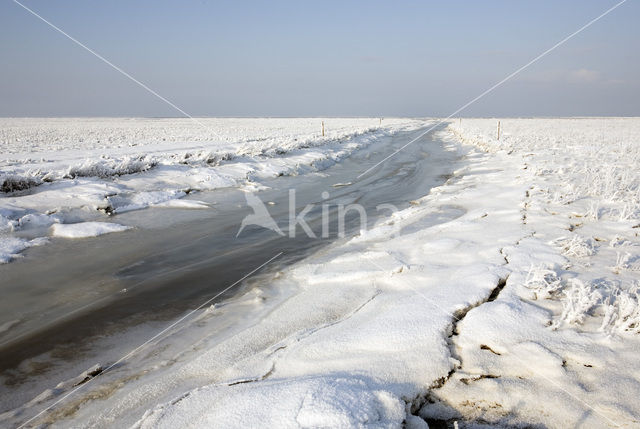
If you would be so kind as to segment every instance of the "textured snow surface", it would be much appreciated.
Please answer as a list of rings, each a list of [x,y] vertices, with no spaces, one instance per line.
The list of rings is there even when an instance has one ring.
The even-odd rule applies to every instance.
[[[462,119],[441,133],[449,149],[465,153],[464,163],[447,182],[372,229],[339,242],[274,275],[259,277],[245,294],[202,311],[189,323],[179,325],[116,368],[107,372],[33,423],[96,427],[403,427],[426,427],[425,420],[443,420],[462,428],[483,426],[568,428],[637,427],[640,423],[640,390],[637,267],[640,258],[638,182],[640,151],[640,119],[502,119],[503,136],[495,141],[496,119]],[[1,416],[6,422],[19,422],[70,390],[66,386]]]
[[[457,326],[458,335],[452,340],[462,365],[441,388],[433,390],[420,415],[431,418],[476,420],[493,423],[514,424],[522,421],[553,427],[637,427],[640,423],[640,407],[637,398],[640,391],[640,374],[634,361],[639,351],[640,306],[638,297],[640,248],[640,119],[604,118],[600,119],[501,119],[502,138],[496,140],[497,120],[469,119],[453,122],[450,127],[457,137],[493,153],[505,181],[527,184],[518,204],[521,212],[522,237],[502,250],[511,273],[498,299],[471,310]]]
[[[13,251],[1,253],[0,263],[6,263],[20,252],[15,237],[17,233],[24,233],[34,238],[46,232],[46,226],[56,223],[107,220],[109,215],[156,206],[172,208],[207,208],[205,204],[197,202],[175,202],[189,193],[228,187],[252,185],[259,188],[260,179],[325,169],[354,151],[382,137],[423,126],[426,122],[417,120],[386,118],[381,122],[379,118],[279,119],[256,118],[252,119],[132,119],[86,118],[68,119],[0,118],[0,244]],[[45,218],[39,226],[26,222],[27,216]],[[321,135],[324,120],[325,136]]]
[[[380,390],[365,380],[352,376],[338,377],[310,377],[298,380],[266,381],[259,390],[243,384],[228,387],[218,388],[206,387],[190,392],[187,401],[169,407],[161,406],[148,413],[136,427],[145,428],[209,427],[255,427],[260,420],[270,427],[287,428],[310,427],[358,427],[367,426],[383,428],[399,427],[405,416],[404,403],[386,391]],[[218,409],[231,409],[232,413],[211,413],[212,403]],[[255,406],[258,404],[268,404],[268,406]]]

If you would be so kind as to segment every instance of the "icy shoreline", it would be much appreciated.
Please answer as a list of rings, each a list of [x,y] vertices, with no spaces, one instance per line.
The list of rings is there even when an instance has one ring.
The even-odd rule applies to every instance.
[[[260,188],[260,180],[283,175],[293,175],[325,169],[354,151],[384,137],[423,126],[424,121],[403,119],[326,119],[326,136],[321,135],[320,119],[200,119],[197,124],[188,119],[25,119],[0,119],[0,142],[3,154],[0,163],[0,263],[19,257],[21,251],[35,245],[44,244],[47,236],[55,236],[54,224],[78,223],[76,229],[86,231],[94,228],[85,222],[108,221],[109,215],[156,206],[202,209],[209,206],[197,201],[178,204],[177,200],[192,192],[239,186]],[[105,226],[99,229],[117,231],[123,228]]]
[[[467,169],[391,221],[413,231],[391,239],[384,225],[352,241],[328,255],[308,261],[290,274],[310,297],[331,296],[340,301],[349,292],[358,294],[356,309],[336,322],[275,344],[257,362],[271,361],[268,371],[245,377],[257,381],[247,384],[224,383],[193,391],[179,402],[157,407],[137,423],[141,427],[168,427],[197,419],[198,424],[237,424],[239,414],[244,424],[266,421],[285,426],[310,425],[355,426],[361,424],[392,426],[400,424],[423,425],[411,412],[427,419],[471,421],[504,424],[543,424],[549,427],[598,427],[638,422],[637,396],[640,384],[633,368],[639,342],[634,335],[638,308],[633,282],[638,278],[631,266],[616,269],[616,247],[622,245],[635,261],[639,242],[633,227],[638,223],[637,177],[623,177],[608,186],[618,195],[628,191],[631,199],[621,201],[623,206],[606,214],[614,225],[597,215],[577,232],[574,220],[588,217],[589,199],[612,199],[601,193],[583,195],[597,182],[580,189],[576,172],[563,173],[568,165],[543,141],[531,146],[531,135],[539,135],[539,124],[523,122],[512,144],[477,138],[465,127],[452,129],[493,154],[470,154],[472,161]],[[603,157],[599,137],[588,126],[582,141],[574,142],[574,172],[602,161],[600,168],[609,169],[608,158],[624,170],[616,156]],[[464,208],[465,214],[430,227],[418,226],[443,203]],[[268,398],[269,403],[291,403],[293,413],[287,418],[286,410],[255,407],[257,398]],[[631,154],[630,164],[637,166],[638,142],[625,141],[621,152]],[[558,203],[566,184],[575,183],[574,204]],[[578,124],[568,123],[556,139],[574,138]],[[637,122],[626,122],[631,128],[618,127],[620,134],[638,133]],[[592,283],[594,277],[610,279],[612,290]],[[584,153],[585,137],[590,137],[597,150]],[[584,244],[583,233],[597,234],[598,242]],[[595,308],[593,293],[600,293],[603,316]],[[611,296],[624,297],[627,307],[616,306]],[[556,295],[541,304],[542,292]],[[235,365],[235,369],[252,367],[247,361]],[[543,270],[553,269],[558,283]],[[227,398],[219,407],[215,405],[220,398]],[[571,231],[580,238],[566,237]]]
[[[426,427],[426,421],[457,421],[460,428],[482,423],[507,426],[542,425],[549,427],[610,427],[638,425],[640,378],[637,367],[639,313],[637,284],[640,255],[638,187],[640,119],[503,120],[501,141],[494,140],[496,121],[486,119],[454,121],[442,135],[451,150],[460,150],[459,139],[469,143],[466,164],[446,183],[373,229],[323,251],[261,282],[269,282],[228,303],[208,309],[193,323],[172,332],[123,367],[106,375],[43,421],[86,426],[133,425],[137,427],[216,426],[341,427]],[[28,409],[46,406],[56,394],[52,393],[4,416],[12,420]],[[235,308],[249,309],[257,318],[224,323]],[[90,399],[104,386],[119,386],[103,399]],[[63,419],[70,406],[71,420]]]

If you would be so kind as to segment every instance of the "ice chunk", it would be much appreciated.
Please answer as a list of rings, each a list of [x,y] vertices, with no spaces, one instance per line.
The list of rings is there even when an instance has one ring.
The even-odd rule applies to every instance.
[[[80,238],[93,237],[109,233],[124,231],[131,228],[131,227],[113,223],[101,222],[80,222],[82,223],[68,224],[55,224],[52,228],[52,235],[59,237],[70,238]]]

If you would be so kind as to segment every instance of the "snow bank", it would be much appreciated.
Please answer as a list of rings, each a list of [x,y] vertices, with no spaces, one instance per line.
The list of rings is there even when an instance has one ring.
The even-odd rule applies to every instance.
[[[323,427],[341,428],[366,426],[382,428],[392,428],[401,425],[405,416],[404,403],[384,390],[377,390],[375,386],[358,377],[310,377],[300,381],[267,381],[259,390],[243,384],[219,388],[205,387],[188,393],[188,401],[169,407],[161,406],[148,413],[133,427],[143,429],[152,428],[199,427],[255,427],[257,422],[264,422],[267,426],[280,428]],[[269,406],[255,406],[261,404]]]
[[[273,158],[318,147],[325,149],[325,157],[340,146],[348,146],[352,143],[363,144],[370,137],[378,137],[424,125],[423,121],[388,118],[381,125],[378,118],[322,119],[233,119],[201,118],[197,123],[189,119],[13,119],[0,119],[0,143],[3,155],[0,161],[3,193],[24,189],[46,182],[79,177],[111,177],[143,172],[160,165],[217,166],[224,162],[240,158]],[[320,134],[323,120],[327,126],[325,135]]]
[[[442,388],[433,391],[420,413],[424,417],[446,420],[461,419],[507,424],[518,422],[540,423],[547,427],[623,427],[637,425],[640,413],[636,398],[640,389],[640,375],[630,369],[640,344],[638,336],[638,273],[633,262],[640,259],[640,242],[637,231],[640,215],[640,119],[596,119],[501,119],[502,137],[496,140],[496,119],[463,119],[448,126],[458,138],[494,154],[505,181],[527,185],[519,200],[523,236],[503,250],[511,273],[503,290],[495,301],[471,310],[459,324],[454,346],[462,364]]]
[[[131,228],[129,227],[113,223],[101,222],[80,222],[82,223],[70,224],[56,224],[52,226],[52,235],[57,237],[72,238],[81,238],[94,237],[105,234],[124,231]]]
[[[501,176],[485,171],[492,157],[477,153],[478,162],[453,180],[369,232],[340,243],[279,274],[235,302],[204,311],[195,323],[181,328],[153,347],[161,353],[131,364],[131,369],[150,371],[138,381],[127,383],[123,393],[111,396],[108,406],[91,401],[74,416],[88,425],[104,426],[115,419],[120,423],[163,427],[194,421],[204,425],[240,421],[248,427],[314,425],[399,427],[405,421],[421,421],[413,415],[430,387],[440,384],[459,362],[451,352],[449,340],[457,316],[487,301],[507,273],[501,247],[521,236],[517,201],[523,189],[498,185]],[[196,347],[176,348],[179,342],[201,328],[205,330]],[[100,376],[107,382],[119,383],[120,377],[128,377],[126,370]],[[241,314],[248,319],[226,326],[225,318]],[[90,386],[79,400],[93,394]],[[496,219],[488,223],[486,212]],[[457,150],[453,141],[448,149]]]

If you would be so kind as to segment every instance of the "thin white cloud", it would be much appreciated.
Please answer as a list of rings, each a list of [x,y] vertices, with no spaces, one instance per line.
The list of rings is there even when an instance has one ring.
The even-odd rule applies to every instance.
[[[535,83],[539,83],[550,84],[555,83],[578,84],[589,84],[604,83],[605,81],[601,72],[597,70],[582,68],[581,69],[569,70],[548,70],[535,73],[530,73],[522,77],[520,81]]]
[[[600,72],[596,70],[584,69],[580,69],[574,70],[568,72],[565,77],[567,82],[572,83],[595,83],[601,81],[602,76]]]

